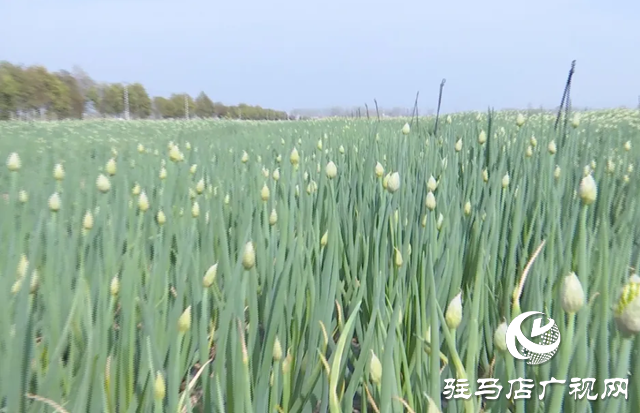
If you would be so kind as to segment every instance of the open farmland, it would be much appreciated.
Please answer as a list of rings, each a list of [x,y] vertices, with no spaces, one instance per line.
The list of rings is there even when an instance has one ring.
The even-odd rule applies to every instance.
[[[0,123],[0,157],[5,160],[0,179],[0,412],[53,412],[55,404],[72,413],[91,412],[366,412],[506,412],[636,412],[640,403],[640,278],[632,276],[639,264],[640,228],[640,114],[636,111],[588,112],[569,122],[566,138],[554,130],[555,115],[535,114],[518,119],[516,113],[454,115],[440,122],[437,136],[430,135],[434,119],[422,119],[403,132],[404,120],[323,120],[299,122],[172,121]],[[562,340],[556,355],[548,363],[530,365],[509,355],[503,325],[525,311],[543,311],[557,322]],[[499,399],[444,398],[445,378],[468,378],[472,395],[480,378],[497,378],[503,387]],[[573,397],[569,385],[572,378],[595,378],[596,400]],[[511,379],[535,379],[530,399],[507,399]],[[608,378],[628,378],[628,397],[601,397]],[[553,377],[567,382],[548,386],[541,401],[541,383]]]

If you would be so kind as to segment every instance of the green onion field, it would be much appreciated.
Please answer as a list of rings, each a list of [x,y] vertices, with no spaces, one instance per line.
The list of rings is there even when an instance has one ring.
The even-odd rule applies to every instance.
[[[572,114],[554,130],[555,114],[504,112],[467,113],[441,116],[434,136],[434,118],[344,119],[269,122],[224,120],[0,122],[0,393],[0,413],[272,412],[301,413],[324,412],[517,412],[637,412],[640,407],[640,250],[640,112],[620,109]],[[532,366],[510,355],[506,327],[519,313],[541,311],[556,322],[562,341],[550,361]],[[497,399],[476,395],[479,379],[496,379],[503,388]],[[468,398],[447,397],[447,379],[468,379]],[[531,397],[514,398],[508,380],[532,379]],[[593,379],[592,398],[571,391],[571,378]],[[604,380],[627,379],[626,395],[612,396]],[[548,385],[543,397],[540,383],[554,378],[567,383]]]

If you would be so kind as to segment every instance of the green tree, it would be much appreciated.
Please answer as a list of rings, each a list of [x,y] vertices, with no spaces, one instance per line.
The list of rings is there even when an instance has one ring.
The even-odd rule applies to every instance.
[[[6,120],[14,117],[23,118],[45,117],[53,119],[83,118],[86,111],[94,110],[103,116],[121,116],[124,111],[124,85],[117,83],[97,83],[80,67],[74,66],[71,72],[63,70],[51,74],[43,65],[23,66],[0,60],[0,120]],[[219,102],[214,102],[202,91],[195,100],[186,93],[172,94],[169,98],[161,97],[150,98],[144,86],[140,83],[134,83],[128,86],[129,108],[130,114],[135,118],[146,118],[153,114],[156,118],[173,119],[185,117],[185,100],[188,107],[189,114],[205,118],[212,117],[279,120],[288,118],[288,113],[242,103],[237,106],[226,106]]]
[[[91,102],[89,95],[90,90],[94,89],[96,85],[96,82],[80,67],[76,65],[73,68],[71,73],[76,80],[79,89],[81,93],[85,100],[85,105]]]
[[[24,74],[22,68],[7,62],[0,62],[0,119],[5,120],[10,119],[13,115],[17,115],[24,107],[26,96],[26,92],[24,86]]]
[[[173,101],[163,97],[154,97],[153,102],[153,111],[154,115],[158,118],[165,119],[172,118],[176,117],[176,109]]]
[[[188,107],[190,115],[195,113],[195,103],[193,99],[187,94],[172,94],[169,99],[172,103],[172,106],[174,110],[172,118],[185,118],[185,100],[186,98]]]
[[[69,72],[64,70],[63,70],[55,74],[58,78],[66,87],[68,96],[69,110],[65,112],[58,113],[58,118],[71,118],[82,119],[85,108],[85,103],[86,101],[80,85],[76,77]]]
[[[204,118],[208,118],[216,116],[216,112],[214,104],[208,96],[202,91],[198,96],[195,101],[195,114],[199,117]]]
[[[50,107],[53,103],[52,89],[54,88],[50,74],[45,67],[36,65],[25,68],[27,69],[24,71],[25,79],[26,106],[24,109],[32,115],[38,115],[42,116],[46,113],[46,109]]]
[[[228,117],[228,107],[223,104],[219,102],[215,102],[213,105],[215,115],[218,117],[224,118]]]
[[[50,118],[64,119],[72,116],[73,106],[71,95],[69,87],[59,78],[53,74],[49,74],[46,80],[46,85],[50,99],[45,106],[43,111],[45,115]]]
[[[133,117],[138,118],[148,118],[151,114],[151,100],[146,90],[142,84],[138,83],[135,83],[128,86],[129,104],[130,113]]]
[[[100,105],[100,111],[103,115],[110,116],[120,116],[124,111],[124,89],[123,84],[115,83],[113,84],[109,84],[103,87]]]

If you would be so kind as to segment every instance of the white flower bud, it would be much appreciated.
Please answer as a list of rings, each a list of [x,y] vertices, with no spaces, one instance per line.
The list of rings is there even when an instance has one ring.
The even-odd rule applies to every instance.
[[[249,270],[254,267],[256,258],[255,255],[255,250],[252,242],[250,241],[245,244],[242,261],[243,266],[245,270]]]
[[[317,186],[316,182],[312,180],[307,186],[307,188],[306,190],[308,194],[311,194],[316,191],[317,187]]]
[[[65,176],[65,172],[63,166],[59,163],[55,165],[53,173],[54,179],[58,181],[62,181],[63,180]]]
[[[292,165],[297,165],[299,162],[299,156],[298,152],[296,148],[293,148],[293,149],[290,155],[290,161]]]
[[[391,193],[395,193],[400,187],[400,177],[398,172],[393,172],[390,176],[388,181],[387,184],[387,190]]]
[[[506,338],[506,333],[508,326],[506,322],[502,322],[497,328],[494,333],[494,339],[493,337],[494,346],[498,351],[503,352],[507,351]]]
[[[83,227],[85,230],[89,230],[93,228],[94,223],[93,216],[90,211],[87,211],[83,219]]]
[[[337,174],[337,168],[333,161],[331,161],[327,164],[325,172],[328,178],[331,179],[335,178]]]
[[[487,139],[487,136],[485,131],[483,130],[482,129],[478,137],[478,141],[481,145],[485,143]]]
[[[117,275],[115,275],[112,279],[110,285],[110,294],[115,297],[119,294],[120,287],[120,283],[119,279]]]
[[[406,122],[402,128],[402,132],[404,135],[408,135],[410,132],[410,125],[407,123]]]
[[[505,189],[509,186],[510,181],[510,177],[508,173],[507,173],[503,176],[502,181],[502,188]]]
[[[202,194],[204,192],[205,186],[204,180],[205,179],[201,178],[196,185],[196,191],[198,194]]]
[[[438,184],[434,177],[431,175],[428,180],[427,183],[427,187],[429,191],[434,192],[437,188]]]
[[[640,280],[636,279],[630,279],[628,283],[622,289],[619,296],[614,315],[617,326],[621,333],[625,336],[631,336],[640,333]]]
[[[166,217],[163,211],[161,209],[157,214],[156,219],[158,224],[162,226],[163,225],[166,223]]]
[[[384,173],[384,167],[379,163],[381,162],[377,162],[375,168],[375,174],[379,179]]]
[[[394,263],[398,268],[402,266],[403,264],[403,258],[401,253],[399,249],[395,248]]]
[[[53,212],[58,212],[61,206],[61,201],[60,197],[58,193],[55,193],[50,196],[48,203],[49,209]]]
[[[140,211],[145,212],[149,209],[149,202],[145,192],[143,191],[142,191],[139,196],[138,203],[138,207]]]
[[[557,151],[557,149],[555,141],[554,142],[553,140],[549,142],[548,147],[548,152],[552,155],[556,153]]]
[[[578,278],[575,273],[572,272],[563,279],[560,296],[561,305],[565,312],[570,313],[576,313],[584,306],[585,300],[585,294],[579,279]]]
[[[582,179],[580,183],[579,190],[579,195],[582,201],[585,205],[589,205],[593,203],[597,197],[597,187],[596,183],[591,174],[589,174]]]
[[[435,209],[436,205],[436,200],[434,195],[433,192],[429,191],[427,194],[425,202],[425,206],[430,210],[432,211]]]
[[[267,183],[264,183],[260,193],[261,200],[265,202],[268,201],[268,200],[270,196],[270,191],[266,184]]]
[[[283,354],[283,352],[281,344],[279,339],[276,335],[274,342],[272,354],[272,357],[274,361],[278,362],[282,360]]]
[[[18,196],[19,202],[23,203],[23,204],[27,202],[28,200],[28,193],[24,190],[20,190]]]
[[[462,149],[462,147],[463,143],[461,137],[455,144],[454,148],[456,152],[460,152]]]
[[[217,273],[217,265],[219,264],[215,263],[217,264],[212,265],[206,272],[203,278],[203,287],[205,288],[209,288],[215,281],[215,280]]]
[[[117,169],[115,159],[113,158],[111,158],[107,163],[105,167],[106,172],[110,175],[112,176],[116,174]]]
[[[169,156],[171,161],[176,162],[180,161],[182,159],[182,155],[178,147],[172,143],[170,143],[170,145]]]
[[[463,311],[462,307],[461,292],[460,292],[451,300],[446,310],[445,316],[445,320],[447,325],[450,329],[456,329],[461,324]]]
[[[576,113],[574,113],[571,123],[571,125],[575,130],[580,124],[580,115],[577,111]]]
[[[554,177],[556,180],[560,178],[561,174],[561,168],[558,166],[556,166],[554,172]]]
[[[519,113],[516,118],[516,125],[519,127],[523,126],[525,122],[525,117],[521,114]]]
[[[18,264],[16,274],[18,279],[19,278],[23,278],[26,274],[28,269],[29,263],[29,262],[25,254],[21,254],[20,260]]]
[[[269,224],[273,226],[274,225],[277,223],[278,217],[275,207],[271,212],[269,218]]]
[[[286,375],[290,374],[291,366],[293,359],[293,358],[292,354],[288,352],[282,364],[282,373]]]
[[[17,172],[21,167],[21,161],[19,156],[16,152],[12,152],[9,156],[7,160],[7,168],[12,172]]]
[[[154,382],[154,396],[155,400],[159,402],[163,400],[164,400],[166,392],[166,387],[164,378],[160,371],[158,371]]]
[[[321,238],[320,243],[321,247],[325,247],[327,245],[328,241],[328,231],[325,231],[325,232]]]
[[[191,306],[188,306],[181,315],[178,320],[178,331],[183,334],[187,332],[190,328],[191,326]]]
[[[372,382],[377,385],[381,385],[382,375],[382,365],[379,359],[371,348],[371,354],[369,370],[370,370],[370,375]]]
[[[101,174],[97,178],[96,182],[96,186],[99,191],[103,193],[105,193],[109,191],[111,187],[110,181],[109,180],[105,175]]]

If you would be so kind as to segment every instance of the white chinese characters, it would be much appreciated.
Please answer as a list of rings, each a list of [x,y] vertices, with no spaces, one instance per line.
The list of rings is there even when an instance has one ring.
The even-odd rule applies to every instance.
[[[595,400],[599,397],[603,400],[606,396],[615,398],[623,395],[626,401],[628,397],[628,379],[614,378],[604,380],[605,391],[599,396],[595,391],[596,378],[571,378],[569,386],[569,395],[573,396],[575,400],[581,400],[585,397],[589,400]],[[471,395],[468,379],[445,379],[443,395],[446,399],[469,399]],[[530,399],[535,385],[533,379],[518,378],[509,381],[509,391],[504,395],[508,399]],[[492,378],[481,378],[477,380],[478,386],[473,396],[482,396],[488,400],[498,399],[503,388],[498,379]],[[538,383],[542,390],[538,396],[541,401],[545,397],[547,385],[552,384],[566,385],[567,380],[552,379]]]

